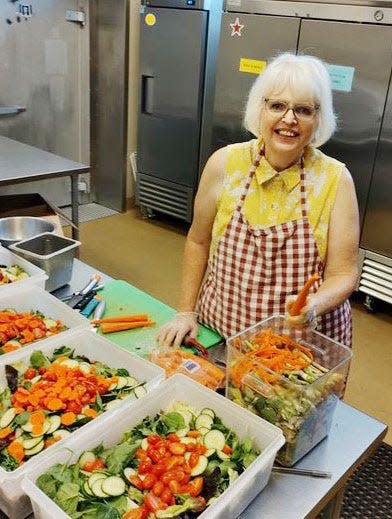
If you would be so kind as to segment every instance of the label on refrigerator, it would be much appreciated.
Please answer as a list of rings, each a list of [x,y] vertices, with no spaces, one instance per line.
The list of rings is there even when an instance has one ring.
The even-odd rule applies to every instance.
[[[229,25],[231,29],[231,36],[236,36],[241,37],[242,35],[241,33],[242,29],[246,26],[243,24],[241,24],[239,17],[236,17],[235,21],[234,22],[229,24]]]
[[[156,16],[152,13],[147,13],[145,17],[145,23],[149,26],[154,26],[156,22]]]
[[[331,78],[331,82],[332,90],[338,91],[351,92],[355,69],[354,67],[348,66],[335,65],[327,64],[327,69]]]
[[[266,61],[246,58],[240,58],[239,71],[242,72],[255,74],[259,74],[263,71],[266,66]]]

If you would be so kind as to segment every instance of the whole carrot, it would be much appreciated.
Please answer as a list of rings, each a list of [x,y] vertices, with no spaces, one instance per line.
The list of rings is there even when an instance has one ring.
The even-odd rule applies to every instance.
[[[126,322],[130,322],[147,321],[148,319],[148,314],[134,314],[132,315],[127,315],[111,317],[104,318],[91,321],[93,325],[94,324],[113,323],[122,322],[120,323]]]
[[[308,297],[310,289],[315,282],[321,278],[317,273],[314,274],[308,279],[299,293],[296,299],[293,303],[289,311],[291,316],[298,316],[300,313],[302,308],[305,306],[307,297]]]
[[[101,329],[102,333],[111,333],[137,328],[154,325],[156,323],[153,321],[148,321],[144,320],[144,321],[129,322],[125,322],[105,323],[101,324]]]

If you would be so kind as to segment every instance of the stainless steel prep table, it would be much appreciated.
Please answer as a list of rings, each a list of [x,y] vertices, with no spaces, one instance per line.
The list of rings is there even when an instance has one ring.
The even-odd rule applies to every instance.
[[[343,402],[339,401],[336,408],[330,434],[295,466],[298,468],[303,468],[331,472],[333,476],[329,479],[324,479],[283,474],[272,474],[267,486],[246,509],[238,519],[294,519],[313,518],[323,511],[323,519],[331,518],[338,519],[346,482],[355,469],[372,454],[381,442],[387,431],[388,426]],[[63,297],[84,287],[91,275],[98,273],[102,275],[104,283],[113,279],[75,258],[72,278],[70,284],[54,293],[58,297]]]
[[[45,151],[2,136],[0,136],[0,186],[58,177],[70,176],[71,180],[72,221],[77,228],[79,223],[78,210],[78,191],[77,186],[78,174],[89,172],[89,167],[83,164],[76,162],[67,159]],[[79,230],[76,228],[72,228],[72,235],[74,239],[79,239]]]

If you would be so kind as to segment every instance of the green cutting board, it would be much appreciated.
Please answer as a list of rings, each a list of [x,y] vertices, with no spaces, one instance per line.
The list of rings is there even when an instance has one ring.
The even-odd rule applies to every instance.
[[[147,313],[150,319],[157,323],[152,327],[147,327],[108,334],[104,334],[104,336],[121,347],[132,352],[144,357],[156,346],[156,338],[157,330],[165,323],[170,320],[175,313],[175,310],[126,282],[121,280],[116,280],[106,284],[99,293],[104,299],[106,303],[106,307],[104,317],[107,317],[139,313]],[[221,336],[206,327],[199,325],[198,341],[207,348],[211,347],[217,344],[221,341]]]

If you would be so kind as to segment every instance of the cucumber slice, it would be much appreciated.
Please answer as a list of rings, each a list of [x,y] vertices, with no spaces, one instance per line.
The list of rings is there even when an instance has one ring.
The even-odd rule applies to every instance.
[[[185,437],[181,437],[180,442],[184,444],[195,444],[197,443],[195,438]],[[178,430],[176,433],[178,437]]]
[[[21,429],[26,432],[31,433],[32,431],[33,426],[32,425],[29,421],[25,423],[26,424],[21,425]]]
[[[24,450],[30,450],[37,446],[43,439],[43,436],[32,438],[26,439],[22,442]]]
[[[60,416],[56,415],[51,415],[47,417],[47,419],[50,423],[50,426],[46,433],[47,434],[51,434],[57,430],[58,430],[61,424],[61,420]]]
[[[202,455],[200,455],[199,458],[197,465],[193,468],[191,472],[191,476],[197,476],[201,474],[206,470],[208,463],[208,459],[206,456]]]
[[[143,397],[147,394],[147,390],[146,389],[144,386],[139,386],[134,389],[134,393],[137,399],[139,399]]]
[[[46,327],[47,328],[49,329],[57,326],[57,322],[55,320],[48,318],[44,318],[43,321]]]
[[[79,465],[82,467],[87,463],[91,463],[95,461],[97,459],[94,453],[90,451],[85,451],[80,457],[78,461]]]
[[[204,444],[207,449],[217,449],[215,450],[220,451],[224,448],[225,442],[225,438],[224,434],[220,431],[215,429],[210,430],[207,434],[206,433],[203,439]]]
[[[129,478],[132,476],[137,476],[137,471],[134,469],[130,467],[128,467],[124,469],[123,473],[126,479],[129,481]]]
[[[207,433],[211,431],[211,429],[210,428],[200,427],[198,430],[202,436],[206,435]]]
[[[25,455],[28,456],[32,456],[39,453],[40,452],[44,449],[44,442],[42,439],[36,446],[31,449],[27,450],[25,450]]]
[[[217,452],[217,456],[223,461],[225,460],[230,459],[230,455],[227,454],[220,450],[215,451]]]
[[[138,509],[140,505],[139,505],[127,496],[126,499],[127,505],[127,512],[134,509]]]
[[[29,381],[33,384],[37,383],[42,377],[41,376],[41,375],[38,375],[36,376]]]
[[[118,378],[117,385],[117,389],[121,389],[129,384],[127,384],[127,377],[119,376]]]
[[[144,438],[141,443],[141,447],[143,450],[147,450],[149,445],[148,442],[147,438]]]
[[[196,418],[195,423],[195,427],[198,431],[201,428],[211,429],[213,424],[213,418],[210,416],[206,414],[201,414]]]
[[[110,401],[105,404],[105,410],[109,410],[114,408],[118,406],[122,403],[121,400],[117,399]]]
[[[108,476],[103,472],[93,472],[88,479],[88,483],[90,487],[91,490],[93,485],[96,481],[97,481],[101,479],[106,479]]]
[[[177,409],[174,411],[181,415],[184,419],[186,426],[190,426],[189,425],[193,418],[193,416],[191,412],[186,410],[187,409],[181,409],[177,410]]]
[[[55,438],[59,437],[61,441],[62,440],[70,436],[71,434],[72,433],[64,429],[57,429],[53,434],[53,435]]]
[[[137,386],[139,383],[134,377],[128,376],[127,377],[127,387],[130,387]]]
[[[125,493],[126,489],[126,485],[123,479],[117,476],[110,476],[102,482],[102,491],[109,496],[116,497],[121,495]]]
[[[2,416],[0,420],[0,429],[2,429],[10,425],[11,423],[14,419],[16,415],[16,411],[15,408],[12,407],[6,411]]]
[[[91,370],[91,365],[89,363],[85,362],[81,362],[79,366],[79,369],[85,374],[89,374]]]
[[[186,428],[180,429],[176,431],[176,435],[181,438],[186,437],[186,435],[189,431],[190,430],[187,426]]]
[[[108,389],[110,391],[112,391],[117,388],[117,383],[115,382],[111,384]]]
[[[107,477],[105,477],[97,480],[91,485],[90,486],[92,492],[95,496],[101,498],[105,498],[109,495],[105,493],[102,488],[104,481],[106,481]]]
[[[204,456],[209,457],[213,455],[216,451],[215,449],[211,448],[209,450],[208,448],[204,454]]]
[[[24,431],[23,430],[21,427],[19,427],[14,431],[15,435],[15,439],[20,438],[23,434]]]
[[[208,408],[203,408],[200,413],[200,414],[204,414],[209,415],[214,421],[215,417],[215,413],[212,409]]]
[[[83,490],[86,495],[92,497],[94,497],[94,495],[88,483],[88,481],[85,481],[83,485]]]

